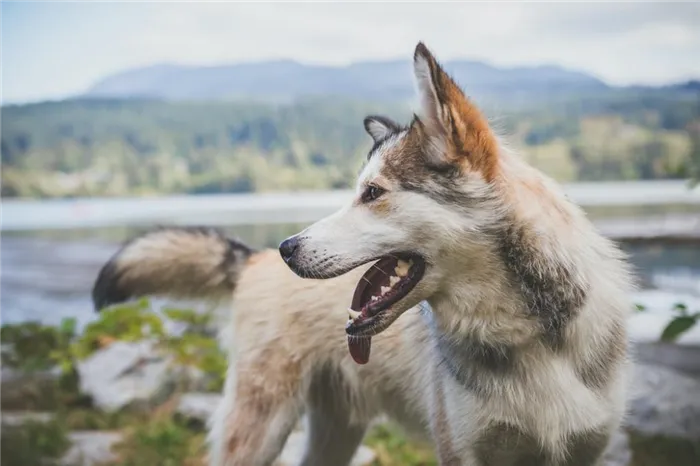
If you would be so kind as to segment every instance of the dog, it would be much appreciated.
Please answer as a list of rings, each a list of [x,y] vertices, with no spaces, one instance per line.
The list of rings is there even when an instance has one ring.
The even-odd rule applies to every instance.
[[[280,243],[279,250],[255,251],[208,228],[168,228],[152,231],[127,243],[100,271],[92,293],[97,309],[138,296],[159,295],[181,298],[232,298],[229,363],[223,399],[209,426],[211,465],[269,465],[274,461],[301,415],[306,414],[310,429],[302,465],[348,465],[372,420],[384,414],[411,433],[432,440],[440,465],[514,465],[580,466],[600,464],[610,437],[624,418],[629,361],[626,325],[634,282],[625,254],[596,231],[581,209],[568,200],[556,183],[523,161],[501,141],[480,111],[422,42],[415,48],[413,66],[421,109],[406,126],[382,116],[368,116],[363,123],[373,143],[357,182],[354,198],[345,207]]]

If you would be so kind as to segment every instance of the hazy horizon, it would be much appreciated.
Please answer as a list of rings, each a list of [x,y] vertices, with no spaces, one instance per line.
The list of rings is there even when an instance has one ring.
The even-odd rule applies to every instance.
[[[2,2],[2,103],[22,103],[78,96],[101,79],[126,70],[164,64],[202,66],[282,60],[290,60],[309,65],[339,66],[365,61],[408,60],[418,39],[424,41],[443,61],[456,60],[481,61],[499,67],[552,65],[589,74],[611,85],[661,85],[700,78],[700,4],[679,3],[658,4],[590,3],[526,4],[522,2],[503,3],[376,4],[335,2],[320,4],[125,3],[52,2],[48,3]]]

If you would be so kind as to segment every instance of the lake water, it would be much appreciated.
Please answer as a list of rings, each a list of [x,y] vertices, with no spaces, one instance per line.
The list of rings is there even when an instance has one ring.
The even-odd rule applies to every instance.
[[[97,200],[26,202],[3,202],[3,232],[0,247],[0,303],[3,323],[36,320],[48,323],[58,323],[64,317],[76,317],[81,324],[94,318],[90,296],[90,290],[99,269],[117,249],[121,242],[155,224],[215,224],[254,247],[276,247],[281,240],[334,209],[349,193],[316,193],[307,207],[298,195],[185,197],[144,200]],[[625,246],[647,290],[647,295],[663,306],[678,300],[700,302],[700,242],[673,242],[666,244],[640,244]],[[684,198],[677,193],[665,204],[658,200],[664,196],[647,195],[650,203],[631,200],[614,203],[608,201],[615,194],[601,195],[602,186],[591,186],[585,189],[578,185],[579,196],[588,197],[587,208],[593,220],[648,217],[671,212],[683,218],[700,217],[700,198]],[[594,202],[595,198],[609,202]],[[160,209],[153,210],[154,202]]]

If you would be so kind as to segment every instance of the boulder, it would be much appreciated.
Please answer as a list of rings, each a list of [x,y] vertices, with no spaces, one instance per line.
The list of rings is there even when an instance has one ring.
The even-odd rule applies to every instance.
[[[176,411],[177,413],[185,418],[195,420],[202,424],[206,424],[213,413],[216,409],[222,397],[221,395],[212,393],[188,393],[181,396]]]
[[[648,365],[663,366],[686,374],[692,377],[700,379],[700,344],[683,344],[659,342],[639,342],[634,345],[634,358],[639,363]]]
[[[605,466],[629,466],[634,458],[644,458],[644,464],[683,466],[693,464],[700,464],[694,456],[692,443],[700,441],[700,382],[694,378],[670,368],[651,364],[636,364],[629,382],[630,393],[628,411],[623,427],[614,434],[606,451],[604,461]],[[672,441],[658,440],[658,436]]]
[[[61,460],[60,464],[68,466],[95,466],[111,462],[116,461],[117,457],[112,451],[112,447],[123,439],[123,435],[118,432],[92,431],[77,431],[69,434],[72,443],[71,447]]]
[[[41,412],[23,411],[11,412],[3,411],[1,414],[1,423],[3,428],[8,427],[19,427],[27,422],[46,423],[52,421],[55,417],[54,413],[46,412]]]
[[[117,341],[95,353],[83,361],[79,362],[77,368],[79,375],[81,392],[90,395],[96,407],[109,411],[114,411],[129,405],[137,404],[154,405],[164,401],[173,390],[175,384],[169,368],[169,360],[158,353],[151,341],[127,342]]]
[[[634,368],[630,386],[630,402],[625,427],[645,435],[661,435],[692,440],[700,439],[700,382],[696,379],[666,367],[644,364],[638,364]]]

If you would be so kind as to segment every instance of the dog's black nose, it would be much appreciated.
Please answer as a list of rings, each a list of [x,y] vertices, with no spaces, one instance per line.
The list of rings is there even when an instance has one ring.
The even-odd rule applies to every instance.
[[[297,236],[293,236],[285,240],[280,244],[279,249],[281,255],[284,261],[288,263],[292,257],[298,246],[299,242]]]

